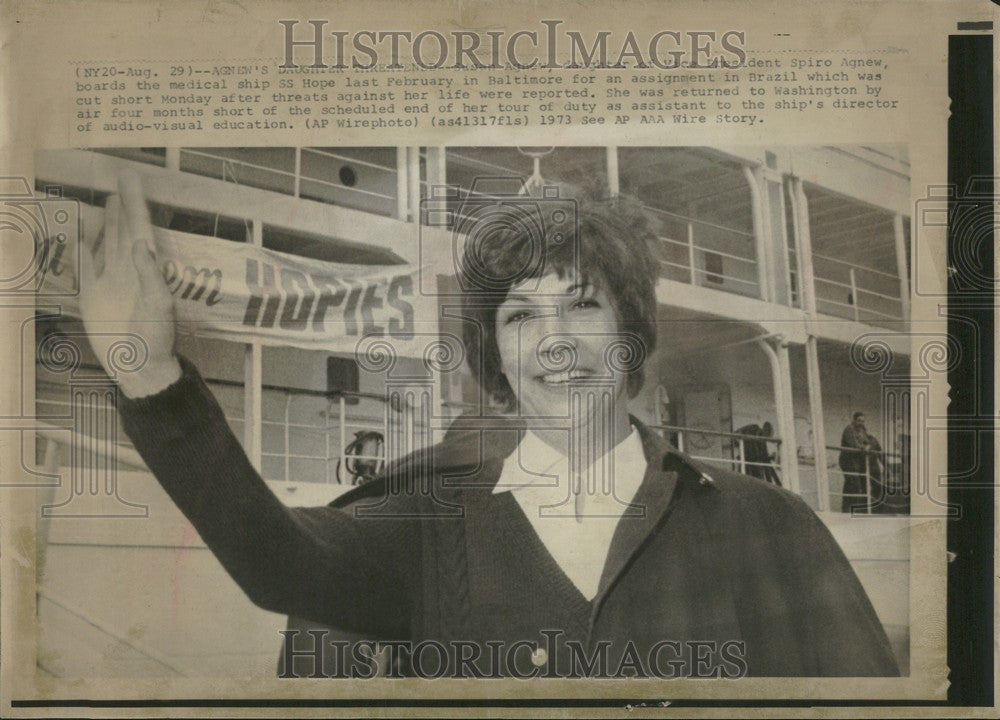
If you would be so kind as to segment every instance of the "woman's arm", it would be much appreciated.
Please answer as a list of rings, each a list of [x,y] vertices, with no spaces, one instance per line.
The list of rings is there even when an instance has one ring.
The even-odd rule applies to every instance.
[[[226,569],[254,603],[266,609],[323,622],[347,630],[377,633],[378,637],[399,637],[405,635],[416,571],[419,536],[413,520],[355,518],[350,511],[328,507],[288,509],[273,495],[251,464],[227,424],[222,411],[194,367],[181,358],[181,379],[154,395],[118,401],[125,430],[155,476]]]
[[[413,521],[358,519],[347,512],[326,508],[298,510],[287,509],[270,491],[250,463],[226,422],[221,410],[193,367],[175,356],[173,299],[156,264],[154,231],[137,174],[127,173],[119,178],[119,193],[108,197],[100,239],[80,253],[81,316],[93,349],[109,376],[116,379],[124,396],[118,404],[126,430],[154,474],[236,581],[262,607],[384,637],[403,632],[406,623],[417,549]],[[124,338],[134,345],[137,370],[121,373],[111,360]]]

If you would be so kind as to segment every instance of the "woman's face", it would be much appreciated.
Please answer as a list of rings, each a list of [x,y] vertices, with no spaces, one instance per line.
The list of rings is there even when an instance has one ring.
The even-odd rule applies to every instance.
[[[561,278],[554,272],[537,279],[530,279],[512,288],[497,311],[496,334],[503,372],[517,398],[521,415],[538,419],[543,426],[587,425],[600,410],[602,398],[611,403],[616,423],[627,422],[627,373],[611,358],[622,341],[615,309],[607,292],[598,282],[589,282],[570,273]]]

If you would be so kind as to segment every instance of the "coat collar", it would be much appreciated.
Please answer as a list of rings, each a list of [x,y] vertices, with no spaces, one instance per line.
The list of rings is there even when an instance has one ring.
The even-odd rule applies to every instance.
[[[524,420],[515,417],[495,415],[481,417],[463,416],[456,419],[441,442],[430,449],[416,453],[400,461],[400,466],[418,463],[426,467],[430,463],[438,475],[467,477],[478,476],[474,486],[492,491],[499,479],[499,472],[505,460],[516,450],[524,435],[525,429]],[[655,483],[657,478],[667,473],[680,471],[703,486],[715,488],[711,472],[700,463],[672,446],[669,442],[634,416],[629,415],[630,422],[638,431],[647,465],[644,483],[648,480]],[[421,457],[430,452],[432,458]]]
[[[646,462],[646,468],[642,482],[632,501],[633,508],[621,519],[613,537],[594,601],[594,613],[598,611],[602,600],[652,533],[661,523],[670,508],[679,484],[692,485],[702,491],[719,492],[710,472],[699,463],[677,450],[666,440],[635,417],[630,415],[630,422],[638,430]],[[504,460],[515,451],[524,433],[523,420],[506,417],[460,418],[448,432],[444,441],[437,448],[435,465],[438,474],[456,481],[456,485],[469,489],[473,487],[485,495],[492,495],[501,474]]]

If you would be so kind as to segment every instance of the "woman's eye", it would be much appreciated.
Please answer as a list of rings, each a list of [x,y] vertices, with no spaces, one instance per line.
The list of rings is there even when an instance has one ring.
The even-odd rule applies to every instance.
[[[514,312],[507,316],[505,323],[508,324],[515,322],[518,322],[527,318],[530,317],[530,313],[525,310],[520,310]]]
[[[586,298],[577,301],[573,303],[572,308],[575,309],[586,309],[599,307],[599,304],[597,300],[592,298]]]

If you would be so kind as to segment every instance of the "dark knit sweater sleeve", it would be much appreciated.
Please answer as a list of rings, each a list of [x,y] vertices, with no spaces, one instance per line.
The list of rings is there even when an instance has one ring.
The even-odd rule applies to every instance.
[[[288,508],[276,498],[252,466],[227,423],[222,411],[193,365],[181,357],[182,377],[160,393],[139,399],[119,398],[118,407],[125,431],[157,479],[229,573],[254,603],[268,610],[307,618],[349,631],[375,633],[381,638],[405,636],[415,584],[419,538],[411,513],[401,512],[395,517],[373,519],[356,517],[351,509],[319,508]]]

